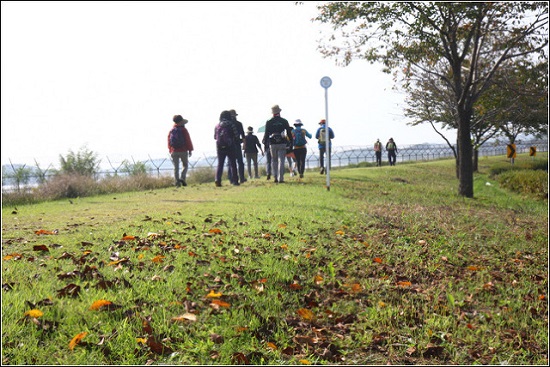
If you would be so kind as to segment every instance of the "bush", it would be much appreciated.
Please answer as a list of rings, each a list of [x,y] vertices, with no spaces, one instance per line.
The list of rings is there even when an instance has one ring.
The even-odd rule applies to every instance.
[[[87,175],[75,174],[60,174],[55,176],[50,180],[35,189],[35,193],[41,198],[45,200],[54,200],[64,198],[74,198],[86,196],[91,196],[99,193],[98,186],[95,180],[91,177]]]
[[[541,170],[548,171],[548,160],[544,158],[543,160],[525,161],[518,162],[514,164],[506,163],[502,162],[494,165],[489,169],[489,175],[491,178],[495,178],[499,175],[505,172],[513,171],[528,170]]]
[[[201,167],[193,170],[192,172],[189,176],[188,182],[191,183],[201,184],[202,183],[211,183],[215,181],[215,169],[208,167]],[[173,185],[173,178],[171,178],[171,181]]]
[[[525,194],[534,195],[539,198],[548,199],[548,173],[542,170],[523,170],[517,169],[502,173],[497,176],[497,180],[501,186],[511,191]]]

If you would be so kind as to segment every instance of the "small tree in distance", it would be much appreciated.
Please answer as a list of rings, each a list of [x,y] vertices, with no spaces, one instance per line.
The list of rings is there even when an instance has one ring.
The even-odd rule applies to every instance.
[[[93,152],[84,146],[76,153],[71,150],[70,149],[66,157],[60,156],[60,172],[67,174],[76,174],[90,177],[94,177],[98,174],[100,161],[97,157],[97,154]]]

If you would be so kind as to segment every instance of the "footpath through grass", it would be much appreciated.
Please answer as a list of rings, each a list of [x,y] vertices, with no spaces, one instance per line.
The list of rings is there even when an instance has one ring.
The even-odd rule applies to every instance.
[[[331,190],[325,188],[326,177],[309,171],[303,180],[287,177],[287,183],[277,185],[262,178],[237,187],[210,184],[51,202],[2,210],[2,364],[86,365],[91,364],[502,364],[548,365],[548,202],[509,193],[487,177],[487,168],[504,157],[481,159],[480,173],[475,175],[475,199],[459,198],[453,161],[428,162],[393,166],[331,170]]]

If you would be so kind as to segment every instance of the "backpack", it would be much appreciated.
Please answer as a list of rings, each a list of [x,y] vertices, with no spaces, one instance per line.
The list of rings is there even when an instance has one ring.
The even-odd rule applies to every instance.
[[[216,133],[217,149],[228,149],[234,146],[234,133],[230,122],[224,120],[219,123],[216,127]]]
[[[324,128],[320,128],[319,133],[318,143],[322,145],[325,145],[326,141],[326,129]]]
[[[186,147],[185,146],[185,140],[183,132],[181,128],[177,126],[175,126],[170,130],[169,137],[170,146],[177,149]]]
[[[305,131],[302,129],[295,129],[294,134],[294,146],[302,146],[306,145],[307,142],[305,138]]]

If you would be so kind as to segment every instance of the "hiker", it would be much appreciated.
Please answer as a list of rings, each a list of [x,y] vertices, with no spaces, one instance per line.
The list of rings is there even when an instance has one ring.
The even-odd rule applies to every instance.
[[[386,144],[386,150],[388,154],[388,158],[390,166],[395,166],[396,161],[397,147],[393,139],[394,138],[390,138],[388,142]]]
[[[269,143],[269,139],[267,139],[264,134],[264,136],[262,140],[262,142],[264,149],[266,160],[266,168],[267,180],[270,180],[272,172],[271,151],[270,153]]]
[[[306,137],[311,139],[312,135],[305,129],[302,128],[303,124],[300,119],[296,119],[294,125],[295,127],[292,131],[293,142],[294,148],[294,153],[296,161],[297,170],[300,178],[303,178],[305,168],[305,164],[307,153],[307,148],[306,146],[307,142]]]
[[[235,156],[237,167],[238,172],[238,176],[241,184],[247,181],[244,175],[245,170],[243,156],[242,145],[244,142],[245,134],[243,124],[237,120],[238,113],[233,109],[229,110],[231,114],[233,123],[235,124],[238,134],[239,134],[238,139],[235,140]]]
[[[251,165],[253,164],[254,168],[254,178],[256,179],[260,178],[258,170],[258,159],[257,161],[258,153],[258,147],[261,152],[263,157],[264,153],[258,138],[253,132],[253,127],[249,126],[247,129],[247,134],[244,141],[244,152],[247,164],[247,169],[249,178],[252,179],[252,169]]]
[[[381,155],[382,157],[382,145],[379,138],[377,140],[374,145],[374,149],[376,158],[376,166],[381,166],[382,164]]]
[[[274,183],[284,183],[285,159],[287,146],[284,134],[286,133],[286,136],[291,136],[292,130],[287,120],[280,116],[281,109],[278,104],[271,107],[273,117],[267,121],[265,127],[264,140],[269,139],[269,146],[271,154],[272,171],[274,176]]]
[[[235,140],[238,139],[238,133],[235,124],[233,123],[231,113],[225,110],[220,113],[219,123],[215,126],[214,138],[216,141],[216,147],[218,163],[217,170],[215,176],[215,185],[218,187],[222,186],[221,183],[225,160],[227,158],[229,163],[228,174],[231,184],[237,186],[239,185],[235,154]]]
[[[168,148],[174,168],[175,187],[187,186],[186,177],[188,170],[188,158],[192,156],[193,146],[189,133],[185,126],[189,122],[180,115],[174,115],[173,118],[174,125],[168,135]],[[180,175],[179,168],[180,160],[182,165],[182,170]]]
[[[315,138],[318,139],[318,146],[320,158],[319,157],[320,169],[320,174],[324,174],[325,172],[324,156],[326,152],[327,154],[327,162],[330,167],[330,158],[331,152],[332,140],[334,137],[333,129],[329,127],[329,134],[328,151],[327,151],[326,136],[326,120],[322,119],[319,123],[320,126],[316,132]]]

